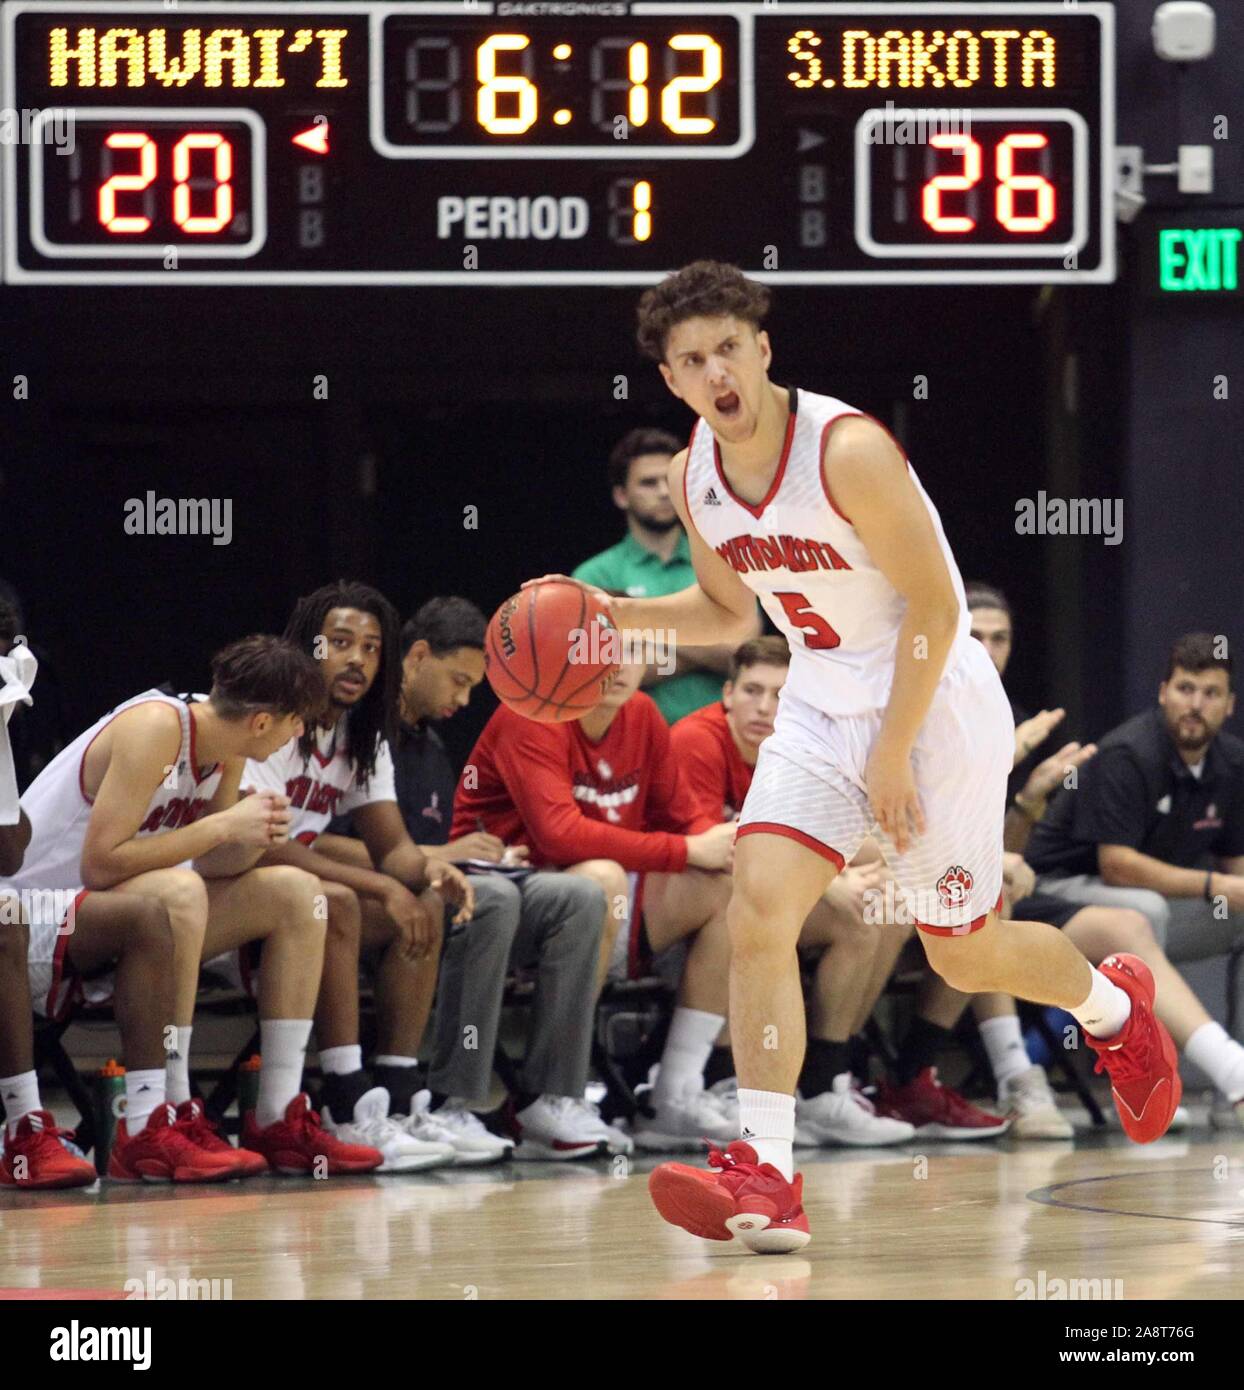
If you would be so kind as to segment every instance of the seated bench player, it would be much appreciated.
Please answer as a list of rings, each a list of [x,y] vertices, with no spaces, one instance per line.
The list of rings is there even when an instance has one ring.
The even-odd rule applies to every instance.
[[[584,877],[517,867],[509,873],[483,871],[483,864],[524,864],[526,846],[505,846],[498,837],[476,830],[449,840],[455,786],[459,778],[435,726],[465,708],[484,675],[485,615],[461,597],[436,597],[424,603],[402,629],[401,731],[393,752],[398,803],[410,836],[430,854],[470,870],[476,908],[470,922],[450,931],[443,947],[427,1088],[415,1096],[416,1134],[455,1145],[458,1164],[495,1162],[514,1156],[514,1143],[488,1130],[474,1110],[487,1107],[506,981],[512,969],[531,972],[535,980],[527,1043],[518,1081],[525,1095],[538,1097],[526,1109],[521,1155],[531,1159],[571,1160],[595,1157],[603,1147],[628,1152],[585,1099],[597,990],[596,978],[605,910],[604,891]]]
[[[251,636],[222,649],[212,660],[212,688],[207,698],[172,696],[153,689],[132,698],[85,730],[40,773],[21,799],[33,831],[23,864],[10,883],[31,901],[29,956],[34,1003],[54,1015],[86,976],[120,957],[118,1009],[138,1051],[126,1076],[127,1110],[116,1131],[107,1174],[116,1181],[198,1181],[241,1176],[258,1171],[337,1173],[369,1171],[382,1161],[375,1149],[342,1145],[324,1131],[300,1084],[323,953],[324,927],[316,911],[319,880],[291,867],[255,867],[264,849],[284,838],[289,822],[287,799],[276,792],[239,800],[238,787],[247,757],[263,759],[297,733],[323,700],[318,673],[308,657],[277,637]],[[262,939],[267,966],[259,996],[262,1067],[257,1108],[244,1118],[243,1149],[236,1149],[215,1133],[190,1095],[188,1061],[200,960]],[[135,916],[131,898],[155,900],[167,916],[168,942],[159,915]],[[142,933],[158,960],[130,959],[129,933]],[[152,1054],[156,1021],[168,1040],[161,1062]],[[154,1020],[137,996],[150,989],[162,1014]],[[168,981],[167,1008],[154,975]]]
[[[0,711],[0,1097],[6,1120],[0,1165],[0,1185],[35,1189],[81,1186],[95,1182],[95,1168],[66,1146],[50,1112],[42,1108],[33,1057],[32,1008],[27,959],[29,932],[21,899],[5,891],[3,880],[19,870],[31,835],[31,825],[20,806],[7,722],[17,701],[28,705],[38,661],[22,646],[12,655],[13,640],[18,631],[16,611],[0,593],[0,687],[6,700]],[[158,1030],[155,1034],[151,1057],[158,1060]],[[157,986],[154,1019],[161,1019]]]
[[[506,844],[526,844],[534,867],[557,868],[588,877],[604,890],[607,904],[602,956],[612,952],[614,937],[633,965],[644,951],[656,955],[687,938],[690,944],[654,1096],[655,1116],[637,1119],[634,1141],[647,1149],[698,1148],[701,1138],[724,1140],[738,1128],[733,1104],[704,1089],[704,1065],[725,1020],[729,946],[726,924],[734,827],[697,811],[670,753],[669,730],[652,699],[638,689],[646,667],[635,662],[619,667],[600,705],[577,720],[556,724],[534,723],[502,705],[490,719],[472,751],[455,797],[451,840],[481,829]],[[524,1096],[517,1105],[513,1129],[521,1137],[525,1120]]]
[[[427,855],[411,840],[398,809],[390,746],[396,730],[401,668],[397,614],[386,598],[369,585],[339,580],[300,598],[288,622],[285,638],[315,659],[326,700],[321,717],[267,759],[248,763],[243,786],[288,795],[292,820],[289,840],[266,850],[264,863],[294,865],[319,878],[327,901],[327,942],[315,1027],[324,1081],[322,1099],[326,1125],[344,1142],[372,1144],[386,1156],[382,1171],[410,1171],[454,1162],[455,1148],[412,1132],[415,1053],[426,1027],[436,982],[444,908],[438,889],[455,904],[458,922],[470,919],[474,891],[459,870]],[[358,965],[360,950],[377,953],[375,998],[380,1047],[374,1084],[363,1067],[359,1035]],[[350,812],[362,840],[360,861],[328,856],[316,844],[335,814]]]
[[[865,919],[863,895],[881,884],[880,855],[874,850],[875,862],[867,857],[842,871],[810,915],[799,941],[800,951],[818,957],[808,1020],[808,1042],[796,1106],[796,1142],[806,1145],[837,1144],[860,1146],[895,1144],[914,1137],[912,1125],[879,1115],[851,1078],[851,1045],[871,1012],[890,969],[877,970],[880,956],[893,965],[888,929]],[[671,728],[671,752],[699,812],[732,822],[743,805],[762,742],[771,734],[790,659],[786,638],[774,635],[747,640],[732,653],[721,700],[683,717]],[[710,1068],[725,1050],[715,1048]]]

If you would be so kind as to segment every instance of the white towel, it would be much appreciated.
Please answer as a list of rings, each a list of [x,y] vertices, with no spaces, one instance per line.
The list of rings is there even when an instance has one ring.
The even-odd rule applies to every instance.
[[[19,799],[15,768],[8,733],[8,723],[19,701],[29,706],[33,703],[30,691],[36,677],[38,666],[38,660],[26,645],[18,644],[5,656],[0,656],[0,759],[0,825],[13,825],[19,821]]]

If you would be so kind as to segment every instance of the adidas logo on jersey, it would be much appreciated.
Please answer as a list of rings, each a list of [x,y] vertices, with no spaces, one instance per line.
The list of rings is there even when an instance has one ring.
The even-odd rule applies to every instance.
[[[708,506],[718,506],[722,505],[713,487],[710,487],[703,496],[702,504]]]

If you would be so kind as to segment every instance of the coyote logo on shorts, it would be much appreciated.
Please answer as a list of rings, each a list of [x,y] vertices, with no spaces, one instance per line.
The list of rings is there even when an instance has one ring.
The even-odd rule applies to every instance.
[[[965,903],[973,885],[973,878],[971,872],[962,866],[951,866],[937,882],[936,887],[940,902],[946,908],[960,907]]]

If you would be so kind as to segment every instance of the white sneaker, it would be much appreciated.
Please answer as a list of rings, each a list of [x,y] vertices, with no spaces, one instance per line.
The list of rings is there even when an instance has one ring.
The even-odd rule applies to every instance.
[[[854,1086],[852,1076],[845,1072],[834,1078],[831,1089],[809,1099],[796,1099],[795,1142],[803,1147],[841,1145],[855,1147],[875,1147],[903,1143],[915,1136],[914,1126],[907,1122],[877,1115],[871,1102]]]
[[[1191,1126],[1191,1116],[1186,1107],[1180,1104],[1176,1109],[1166,1132],[1168,1134],[1184,1132]]]
[[[344,1143],[365,1145],[379,1150],[385,1159],[375,1172],[409,1172],[450,1165],[454,1162],[455,1152],[450,1145],[418,1138],[408,1133],[399,1122],[389,1117],[390,1094],[384,1087],[375,1087],[365,1093],[354,1106],[353,1123],[335,1124],[326,1106],[322,1114],[323,1127]]]
[[[714,1099],[736,1134],[741,1134],[741,1124],[739,1110],[737,1077],[728,1077],[707,1088],[706,1094]]]
[[[703,1139],[725,1145],[739,1137],[737,1111],[733,1116],[725,1110],[718,1096],[703,1090],[691,1090],[671,1097],[662,1102],[653,1097],[655,1115],[651,1118],[641,1114],[635,1118],[634,1139],[637,1146],[649,1152],[701,1152]]]
[[[599,1119],[593,1121],[585,1109],[571,1097],[547,1095],[541,1095],[533,1103],[512,1116],[516,1145],[514,1159],[528,1161],[563,1161],[595,1157],[606,1152],[606,1140],[601,1136]]]
[[[1002,1113],[1011,1113],[1014,1117],[1010,1133],[1017,1138],[1062,1140],[1074,1138],[1074,1128],[1068,1118],[1061,1113],[1051,1090],[1045,1070],[1039,1065],[1034,1065],[1010,1079],[1000,1092],[998,1106]]]
[[[490,1132],[475,1113],[463,1101],[451,1099],[435,1112],[430,1111],[431,1092],[425,1089],[416,1093],[412,1099],[410,1115],[397,1121],[407,1134],[416,1139],[450,1146],[454,1153],[453,1163],[457,1166],[473,1166],[505,1161],[513,1157],[514,1145],[512,1141]]]
[[[612,1155],[631,1155],[634,1150],[634,1143],[630,1135],[620,1127],[604,1122],[597,1104],[584,1099],[574,1101],[575,1106],[583,1113],[585,1130],[590,1132],[594,1129],[606,1146],[606,1152]]]

